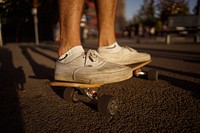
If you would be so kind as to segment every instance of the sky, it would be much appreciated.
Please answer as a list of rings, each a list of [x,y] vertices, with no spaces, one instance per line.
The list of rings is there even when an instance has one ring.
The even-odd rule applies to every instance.
[[[143,0],[126,0],[126,19],[129,20],[132,18],[133,14],[137,14],[138,11],[143,3]],[[188,0],[189,2],[189,6],[191,14],[192,12],[192,11],[197,2],[197,0]]]

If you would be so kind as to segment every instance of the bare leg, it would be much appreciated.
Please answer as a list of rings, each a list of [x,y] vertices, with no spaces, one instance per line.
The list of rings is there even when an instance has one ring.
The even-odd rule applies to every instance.
[[[61,21],[60,19],[61,27],[61,43],[58,52],[60,56],[56,62],[55,68],[54,79],[58,81],[63,81],[83,83],[92,84],[104,84],[122,81],[132,77],[132,69],[126,66],[116,64],[108,62],[99,57],[99,54],[93,50],[89,50],[84,56],[84,50],[81,45],[80,36],[80,22],[82,11],[84,0],[60,0],[60,15]],[[107,15],[107,12],[102,12],[102,7],[109,3],[105,2],[109,0],[100,0],[104,2],[104,4],[99,4],[101,8],[100,12],[101,14],[99,18],[101,21],[100,28],[105,24],[106,27],[102,28],[101,31],[100,37],[103,39],[101,36],[106,33],[103,37],[107,37],[101,44],[109,44],[113,42],[114,35],[109,31],[114,32],[114,28],[106,29],[110,26],[115,27],[111,24],[106,25],[107,23],[111,23],[112,19],[111,21],[106,20],[115,13],[111,11],[113,7],[107,6],[111,9],[109,13],[111,15]],[[111,38],[106,36],[111,34]],[[102,16],[106,14],[106,17]],[[111,0],[111,1],[112,4],[113,0]]]
[[[114,25],[115,23],[115,14],[116,10],[117,0],[97,0],[96,3],[97,13],[98,19],[99,37],[99,47],[106,46],[110,45],[116,42],[115,33]]]
[[[60,0],[60,22],[61,36],[60,47],[58,51],[59,56],[60,56],[66,52],[73,47],[79,45],[81,45],[80,36],[80,22],[82,14],[83,4],[84,4],[84,0]]]
[[[126,47],[122,47],[116,42],[114,25],[115,23],[115,14],[116,10],[117,0],[96,0],[97,13],[99,25],[99,45],[98,52],[101,57],[102,58],[106,61],[114,63],[123,65],[127,65],[141,62],[150,60],[151,58],[152,57],[148,54],[144,53],[140,53],[135,50],[131,48]]]

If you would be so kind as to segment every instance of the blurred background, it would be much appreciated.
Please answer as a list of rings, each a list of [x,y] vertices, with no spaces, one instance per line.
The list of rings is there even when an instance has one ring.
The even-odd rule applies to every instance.
[[[180,34],[188,36],[190,32],[196,33],[200,22],[199,15],[199,10],[200,0],[118,0],[117,10],[116,17],[116,36],[119,38],[134,38],[138,35],[142,37],[164,36],[169,30],[174,32],[180,30],[181,30]],[[0,0],[0,10],[1,32],[2,39],[4,43],[13,42],[35,42],[35,33],[38,32],[38,36],[40,41],[59,41],[59,13],[58,0]],[[85,4],[83,12],[83,16],[81,20],[81,33],[82,39],[92,38],[96,38],[98,34],[95,8],[93,0],[85,0]],[[35,28],[39,29],[37,32]]]

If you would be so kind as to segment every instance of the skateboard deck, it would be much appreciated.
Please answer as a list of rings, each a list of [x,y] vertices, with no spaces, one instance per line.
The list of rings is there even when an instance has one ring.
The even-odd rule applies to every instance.
[[[134,71],[143,67],[147,65],[153,61],[151,60],[147,61],[146,61],[139,63],[127,65],[127,66],[131,67],[133,71]]]
[[[79,89],[84,88],[94,88],[99,87],[103,84],[94,84],[80,83],[74,82],[60,81],[52,81],[54,82],[50,82],[50,86],[66,87],[70,87],[81,88]]]

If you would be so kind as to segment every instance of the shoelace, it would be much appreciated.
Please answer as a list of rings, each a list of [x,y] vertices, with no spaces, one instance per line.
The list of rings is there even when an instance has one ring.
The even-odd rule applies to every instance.
[[[95,50],[89,50],[86,54],[86,56],[85,61],[86,59],[85,64],[87,64],[87,63],[88,58],[91,62],[95,62],[99,63],[103,62],[101,63],[105,62],[99,55]]]

